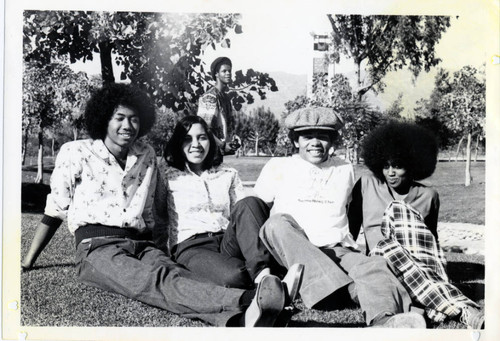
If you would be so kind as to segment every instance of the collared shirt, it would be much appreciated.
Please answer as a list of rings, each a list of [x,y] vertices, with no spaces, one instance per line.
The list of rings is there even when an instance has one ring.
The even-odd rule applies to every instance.
[[[152,229],[154,222],[152,209],[156,182],[156,160],[155,153],[151,146],[137,141],[130,147],[126,162],[125,169],[121,168],[116,159],[109,151],[101,139],[93,140],[89,139],[70,142],[63,145],[57,157],[54,169],[51,178],[51,192],[47,197],[45,214],[55,218],[63,219],[67,216],[69,230],[73,233],[81,226],[89,224],[100,224],[128,228],[134,228],[142,232],[147,228]]]
[[[228,120],[231,118],[232,108],[229,100],[225,94],[214,87],[206,92],[199,100],[197,115],[204,119],[206,121],[212,132],[216,137],[223,141],[229,140],[229,127]]]
[[[273,203],[272,213],[281,213],[290,214],[305,232],[311,243],[319,247],[336,245],[340,243],[344,246],[358,248],[350,233],[349,229],[346,208],[350,200],[350,194],[354,184],[354,171],[352,165],[340,159],[333,157],[317,166],[303,159],[297,154],[290,157],[273,158],[263,168],[254,188],[255,193],[263,200],[268,203]]]
[[[243,186],[237,171],[232,168],[222,165],[203,171],[199,176],[187,168],[184,172],[168,166],[164,161],[159,163],[159,168],[161,181],[156,199],[156,209],[162,215],[168,214],[167,230],[169,248],[187,239],[196,234],[210,232],[219,232],[225,230],[229,223],[230,213],[235,203],[245,196]],[[159,245],[162,249],[165,245]]]

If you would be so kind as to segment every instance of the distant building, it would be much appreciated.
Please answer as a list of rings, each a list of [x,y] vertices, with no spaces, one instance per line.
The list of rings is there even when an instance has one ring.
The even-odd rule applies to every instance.
[[[330,77],[334,75],[335,69],[333,63],[329,63],[325,55],[328,52],[330,44],[330,37],[326,34],[312,34],[313,43],[309,51],[311,63],[310,68],[308,72],[307,79],[307,95],[309,98],[312,94],[312,89],[313,79],[314,75],[321,74],[326,74]]]

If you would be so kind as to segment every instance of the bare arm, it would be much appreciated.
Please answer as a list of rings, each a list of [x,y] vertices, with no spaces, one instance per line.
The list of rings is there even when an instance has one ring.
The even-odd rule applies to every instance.
[[[55,233],[61,224],[53,224],[49,225],[44,223],[45,222],[40,222],[36,230],[29,250],[21,264],[22,269],[30,269],[33,265],[40,254],[44,249],[52,238]]]

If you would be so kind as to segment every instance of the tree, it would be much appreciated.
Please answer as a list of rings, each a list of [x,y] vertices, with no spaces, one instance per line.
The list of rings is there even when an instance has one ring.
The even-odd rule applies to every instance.
[[[241,145],[240,149],[243,156],[246,155],[247,147],[250,141],[246,138],[250,135],[251,131],[250,125],[251,127],[249,116],[245,112],[241,111],[235,111],[233,117],[232,124],[232,130],[241,140]]]
[[[442,100],[443,96],[451,92],[451,87],[449,83],[449,73],[443,69],[439,69],[435,77],[435,84],[430,96],[428,99],[421,98],[414,109],[415,119],[416,123],[429,129],[435,133],[438,138],[439,146],[439,150],[447,149],[458,144],[461,137],[457,132],[450,129],[446,123],[446,117],[443,113]]]
[[[254,146],[254,152],[257,157],[261,148],[266,149],[273,155],[279,128],[279,122],[269,108],[267,110],[262,106],[261,106],[251,112],[248,116],[239,118],[235,128],[235,133],[247,143],[252,143]]]
[[[480,140],[484,140],[485,132],[485,77],[483,69],[479,70],[471,66],[466,66],[451,75],[446,70],[440,69],[436,75],[434,88],[429,99],[421,99],[415,109],[417,117],[417,123],[426,125],[437,133],[440,138],[440,147],[449,146],[458,142],[457,156],[463,141],[467,140],[466,153],[465,186],[470,185],[472,179],[470,172],[471,150],[472,138],[476,136],[476,151]]]
[[[75,126],[81,125],[81,117],[80,106],[89,95],[90,88],[90,84],[85,73],[81,73],[75,74],[67,65],[59,63],[53,63],[42,66],[37,65],[33,63],[25,63],[23,73],[23,123],[25,142],[32,131],[38,133],[38,170],[35,182],[40,184],[43,180],[43,155],[44,131],[55,127],[62,122],[68,122]],[[23,147],[26,154],[26,146]]]
[[[480,72],[475,68],[471,66],[466,66],[453,74],[453,78],[450,81],[451,91],[442,98],[442,103],[447,120],[446,121],[447,126],[453,131],[458,132],[467,137],[465,180],[465,186],[469,186],[472,180],[470,170],[472,137],[475,135],[484,136],[486,106],[485,95],[485,79],[484,72]]]
[[[191,112],[195,111],[198,98],[207,90],[209,77],[201,60],[202,52],[209,46],[230,47],[230,40],[226,35],[231,31],[242,34],[242,29],[238,22],[240,18],[239,14],[189,13],[180,14],[141,12],[97,12],[75,11],[24,11],[24,57],[26,61],[33,61],[43,66],[56,59],[68,60],[71,62],[92,60],[95,52],[100,55],[102,79],[104,83],[114,82],[113,61],[124,68],[119,79],[129,80],[149,93],[155,101],[158,107],[164,106],[175,111]],[[239,110],[241,103],[253,102],[252,92],[265,99],[266,90],[278,91],[275,81],[267,75],[249,69],[244,75],[242,71],[237,71],[234,86],[236,90],[231,92],[230,96],[234,107]]]
[[[175,126],[178,120],[180,115],[176,114],[172,109],[168,109],[164,106],[157,109],[157,113],[156,120],[155,124],[151,130],[144,138],[146,142],[154,147],[155,151],[158,156],[163,155],[163,150],[165,145],[168,140],[172,135]]]
[[[286,156],[293,153],[294,147],[288,136],[289,130],[281,124],[280,123],[280,128],[277,135],[276,142],[276,154]]]
[[[332,45],[330,57],[332,61],[338,63],[342,54],[348,58],[352,58],[356,67],[357,81],[357,86],[355,90],[359,101],[369,90],[383,91],[385,86],[383,79],[388,72],[397,70],[407,67],[416,78],[422,70],[428,71],[441,61],[435,55],[435,47],[442,35],[450,25],[450,17],[438,16],[396,16],[374,15],[367,16],[357,15],[332,15],[328,14],[332,29]],[[362,68],[364,68],[365,77],[362,76]]]
[[[394,120],[401,120],[403,119],[401,115],[401,114],[404,110],[404,108],[402,105],[402,101],[403,93],[399,93],[397,98],[389,107],[384,113],[384,117],[387,119]]]

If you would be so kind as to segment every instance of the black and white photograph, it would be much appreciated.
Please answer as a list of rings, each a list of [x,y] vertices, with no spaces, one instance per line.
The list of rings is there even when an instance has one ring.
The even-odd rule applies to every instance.
[[[388,0],[368,5],[361,1],[260,1],[246,4],[235,1],[138,2],[5,1],[5,15],[2,207],[2,338],[26,340],[124,340],[301,339],[312,336],[318,339],[437,340],[446,337],[473,341],[494,340],[500,337],[498,295],[500,252],[494,242],[498,235],[499,171],[500,10],[498,1],[470,0],[414,3]]]

